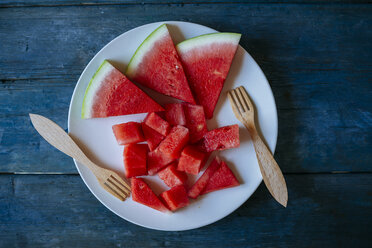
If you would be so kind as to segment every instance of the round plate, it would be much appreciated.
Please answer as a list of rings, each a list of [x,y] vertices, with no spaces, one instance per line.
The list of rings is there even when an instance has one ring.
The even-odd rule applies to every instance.
[[[222,190],[207,194],[191,201],[190,205],[171,214],[165,214],[135,202],[130,198],[123,202],[106,192],[98,183],[94,175],[84,166],[74,161],[79,172],[84,182],[97,199],[114,213],[130,222],[152,229],[171,231],[176,231],[192,229],[213,223],[228,215],[244,203],[254,192],[262,180],[253,145],[245,128],[235,117],[231,109],[226,92],[240,85],[244,85],[256,107],[258,126],[272,152],[274,151],[276,145],[278,124],[276,108],[274,98],[268,82],[260,68],[250,55],[243,48],[239,46],[216,108],[214,118],[207,123],[209,129],[237,123],[240,125],[240,140],[241,144],[239,148],[222,151],[218,154],[226,161],[237,177],[241,185],[237,187]],[[99,51],[87,66],[80,77],[73,93],[69,111],[68,126],[69,132],[91,159],[98,164],[115,170],[123,176],[123,147],[118,145],[112,131],[112,125],[130,121],[142,121],[146,114],[141,114],[106,118],[81,120],[81,108],[86,87],[95,72],[104,59],[108,59],[120,70],[124,72],[127,64],[137,48],[146,37],[163,22],[159,22],[142,26],[129,31],[116,38]],[[178,22],[168,21],[167,24],[175,44],[183,40],[207,33],[216,32],[216,30],[201,25],[185,22]],[[146,178],[157,195],[168,187],[156,176]],[[160,103],[169,102],[169,98],[147,90],[145,91]],[[197,178],[190,178],[190,184]]]

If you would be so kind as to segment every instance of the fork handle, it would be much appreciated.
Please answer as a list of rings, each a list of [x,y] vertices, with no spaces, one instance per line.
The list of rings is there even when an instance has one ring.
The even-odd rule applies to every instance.
[[[287,206],[288,194],[285,180],[283,175],[281,171],[272,154],[262,140],[254,126],[246,126],[251,136],[254,146],[256,153],[257,158],[261,173],[266,186],[271,194],[279,203],[285,207]]]

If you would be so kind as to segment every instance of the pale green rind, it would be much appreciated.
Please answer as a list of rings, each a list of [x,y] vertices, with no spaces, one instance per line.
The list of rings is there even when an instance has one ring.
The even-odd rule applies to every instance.
[[[129,63],[125,74],[130,78],[132,78],[135,74],[138,66],[147,52],[150,51],[156,41],[160,40],[163,36],[169,34],[166,24],[163,24],[160,26],[151,33],[141,44],[136,50]]]
[[[100,87],[103,80],[108,73],[114,68],[110,63],[105,60],[104,60],[93,76],[88,85],[85,92],[82,106],[81,117],[82,119],[91,118],[91,108],[93,103],[93,99],[95,95],[95,94]]]

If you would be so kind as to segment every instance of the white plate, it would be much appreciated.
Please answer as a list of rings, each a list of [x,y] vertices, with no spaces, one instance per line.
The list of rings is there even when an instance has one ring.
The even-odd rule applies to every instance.
[[[226,96],[227,90],[242,85],[246,88],[256,106],[259,126],[270,149],[274,151],[276,145],[278,128],[276,107],[273,95],[268,82],[260,68],[250,55],[243,48],[239,46],[216,109],[214,119],[208,122],[208,128],[212,129],[221,126],[238,123],[240,127],[240,134],[241,144],[239,148],[219,152],[220,156],[227,161],[241,183],[240,186],[211,193],[192,201],[190,205],[172,214],[165,214],[132,201],[131,198],[123,202],[115,198],[100,187],[94,175],[85,167],[75,161],[76,166],[84,182],[99,201],[117,215],[133,223],[152,229],[171,231],[176,231],[192,229],[204,226],[219,220],[234,211],[250,197],[259,185],[262,180],[252,143],[249,138],[249,134],[234,116]],[[150,33],[163,22],[145,25],[126,32],[113,40],[97,53],[84,70],[75,88],[70,105],[68,123],[69,132],[74,137],[93,160],[99,164],[114,169],[123,175],[122,146],[118,146],[112,132],[111,125],[131,121],[140,121],[144,118],[145,114],[85,120],[81,119],[81,108],[85,90],[92,76],[104,59],[110,60],[119,69],[124,72],[127,64],[137,48]],[[216,32],[216,30],[201,25],[190,23],[168,21],[167,23],[175,43],[206,33]],[[158,177],[146,177],[151,181],[150,186],[154,187],[155,194],[167,189]],[[160,103],[168,102],[170,98],[163,97],[156,93],[146,90]]]

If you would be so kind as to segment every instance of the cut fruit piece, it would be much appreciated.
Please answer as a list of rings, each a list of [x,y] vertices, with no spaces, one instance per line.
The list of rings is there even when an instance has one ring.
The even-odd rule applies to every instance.
[[[212,176],[218,169],[220,167],[221,161],[217,156],[210,164],[203,174],[194,184],[188,192],[188,195],[189,197],[194,199],[198,197],[201,193],[205,187],[208,183],[209,180]]]
[[[133,177],[134,176],[138,176],[147,175],[147,158],[148,148],[147,144],[130,144],[126,146],[125,147],[123,153],[124,164],[125,174],[127,178]]]
[[[177,168],[176,163],[172,163],[165,168],[158,172],[158,174],[159,178],[163,180],[166,185],[172,188],[173,187],[179,185],[184,185],[187,180],[187,176],[185,172],[178,171]]]
[[[163,24],[150,34],[137,49],[129,63],[126,74],[129,78],[143,85],[163,94],[191,103],[195,103],[195,102],[190,89],[180,60],[168,30],[166,24]]]
[[[113,132],[117,141],[119,145],[123,145],[142,142],[143,141],[145,141],[145,139],[142,131],[141,124],[137,122],[129,122],[125,123],[119,124],[112,126]]]
[[[157,149],[155,149],[155,150],[148,153],[148,174],[150,175],[154,175],[160,170],[175,160],[173,159],[168,157]]]
[[[140,89],[129,80],[118,70],[108,62],[105,60],[96,72],[90,82],[87,88],[84,96],[81,115],[83,119],[125,115],[150,112],[163,111],[164,109]]]
[[[220,167],[218,169],[210,178],[207,184],[203,190],[201,194],[204,194],[218,190],[233,187],[240,185],[234,174],[224,161],[221,161]]]
[[[185,147],[181,154],[178,165],[178,170],[183,171],[190,174],[197,175],[198,175],[200,171],[204,165],[206,161],[207,154],[200,151],[195,147],[193,146],[189,146]]]
[[[206,133],[200,143],[200,147],[203,151],[210,152],[217,150],[222,150],[239,147],[240,143],[239,138],[239,127],[236,123],[235,125],[227,126],[215,129],[210,131]]]
[[[211,119],[225,81],[238,46],[241,35],[234,33],[213,33],[192,38],[179,43],[176,47],[181,59],[190,87],[198,104],[203,105],[207,119]]]
[[[186,124],[186,120],[183,107],[183,104],[179,103],[169,103],[171,104],[167,104],[164,106],[165,110],[165,116],[167,121],[172,125],[180,125],[185,126]]]
[[[171,128],[170,124],[166,121],[161,118],[160,116],[153,112],[151,113],[149,113],[144,120],[144,123],[149,127],[153,129],[162,135],[165,136],[168,134]]]
[[[207,126],[204,112],[203,107],[198,105],[184,104],[184,111],[186,119],[186,126],[189,130],[190,134],[190,143],[194,143],[200,140],[207,131]]]
[[[189,202],[186,189],[185,189],[184,185],[179,185],[172,188],[171,189],[160,194],[160,197],[166,204],[170,210],[174,211],[180,208],[187,206]]]
[[[150,127],[149,127],[144,123],[142,123],[142,130],[144,134],[146,140],[148,144],[150,151],[152,151],[156,149],[156,148],[165,137]]]
[[[152,190],[145,182],[143,179],[139,178],[132,178],[131,181],[132,198],[133,200],[134,201],[147,206],[156,210],[163,212],[169,212],[168,208],[165,206]]]

